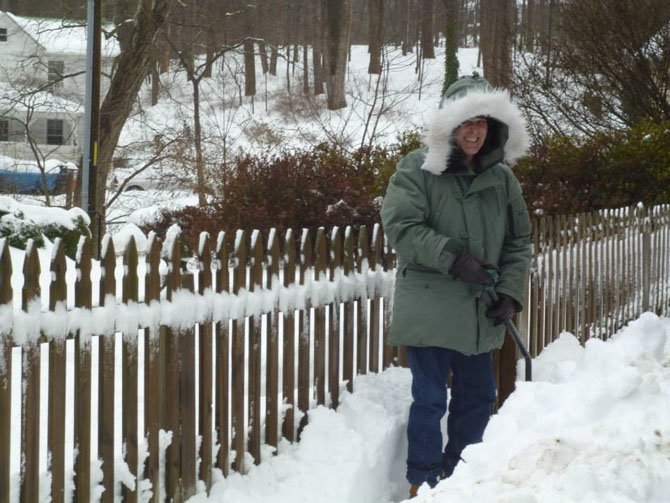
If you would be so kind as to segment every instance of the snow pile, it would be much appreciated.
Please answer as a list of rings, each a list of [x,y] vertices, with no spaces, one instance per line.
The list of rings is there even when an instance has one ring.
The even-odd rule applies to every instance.
[[[28,221],[38,225],[56,224],[68,229],[75,229],[78,217],[83,219],[87,226],[90,224],[90,220],[86,212],[80,208],[74,207],[68,210],[56,207],[45,207],[34,204],[28,204],[19,202],[8,196],[0,196],[0,213],[3,223],[15,223],[18,221]]]
[[[592,339],[582,348],[572,334],[564,333],[535,360],[535,382],[517,382],[517,389],[490,423],[482,443],[466,449],[454,475],[432,490],[423,485],[415,502],[451,503],[490,502],[541,503],[592,502],[669,502],[670,494],[670,320],[647,313],[607,341]],[[408,369],[391,368],[378,375],[357,377],[353,394],[345,393],[338,411],[319,408],[309,412],[310,422],[304,431],[299,445],[281,444],[278,455],[264,458],[261,465],[252,467],[247,475],[232,474],[214,484],[209,499],[202,492],[190,502],[215,501],[254,502],[384,503],[404,500],[409,489],[404,479],[406,450],[405,429],[410,397],[410,377]]]
[[[451,479],[440,484],[432,495],[425,494],[418,501],[568,502],[573,501],[609,502],[670,502],[670,343],[670,320],[646,313],[607,342],[590,339],[582,350],[571,335],[565,334],[537,358],[539,383],[518,383],[517,389],[490,423],[482,444],[466,450],[463,458],[468,462],[460,466]]]

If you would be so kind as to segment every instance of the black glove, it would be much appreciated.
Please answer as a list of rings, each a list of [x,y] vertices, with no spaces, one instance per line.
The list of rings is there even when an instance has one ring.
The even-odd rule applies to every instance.
[[[488,309],[485,314],[488,318],[495,320],[495,324],[496,326],[511,320],[517,310],[515,301],[510,297],[504,294],[499,294],[499,300]]]
[[[486,267],[478,258],[474,256],[465,248],[459,252],[449,271],[455,278],[468,283],[472,283],[487,286],[495,286],[495,282],[491,275],[487,272]]]

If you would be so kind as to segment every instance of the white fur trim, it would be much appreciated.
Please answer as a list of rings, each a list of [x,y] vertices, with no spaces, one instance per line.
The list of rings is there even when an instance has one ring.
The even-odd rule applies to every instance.
[[[503,148],[504,152],[504,161],[511,165],[524,155],[530,144],[530,140],[524,117],[505,90],[496,90],[488,92],[478,91],[469,92],[465,97],[446,102],[444,107],[434,112],[428,122],[428,127],[424,142],[429,149],[422,168],[437,175],[443,172],[452,149],[451,139],[453,132],[462,122],[477,116],[491,117],[507,125],[509,130],[509,138]]]

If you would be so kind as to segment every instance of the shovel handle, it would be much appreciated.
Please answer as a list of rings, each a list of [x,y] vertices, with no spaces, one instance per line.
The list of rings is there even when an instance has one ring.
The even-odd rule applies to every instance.
[[[506,320],[505,324],[507,328],[522,354],[525,361],[525,381],[530,382],[532,379],[532,360],[524,344],[514,323],[510,320]],[[499,298],[494,289],[486,289],[491,299],[494,304],[498,302]]]

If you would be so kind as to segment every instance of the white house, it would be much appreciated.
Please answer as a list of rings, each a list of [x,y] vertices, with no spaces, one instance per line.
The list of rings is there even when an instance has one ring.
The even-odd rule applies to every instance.
[[[77,162],[81,154],[83,109],[86,79],[85,75],[87,38],[85,22],[23,17],[0,11],[0,127],[0,154],[25,158],[27,153],[34,155],[36,147],[44,158],[59,156],[64,160]],[[108,75],[114,58],[119,52],[118,41],[112,37],[108,39],[103,36],[103,75]],[[101,84],[103,96],[108,86],[108,81],[104,76]]]
[[[82,135],[82,126],[84,111],[82,104],[56,96],[48,92],[22,88],[5,82],[0,82],[0,154],[17,159],[28,159],[40,156],[40,161],[53,158],[77,163],[81,155]]]

